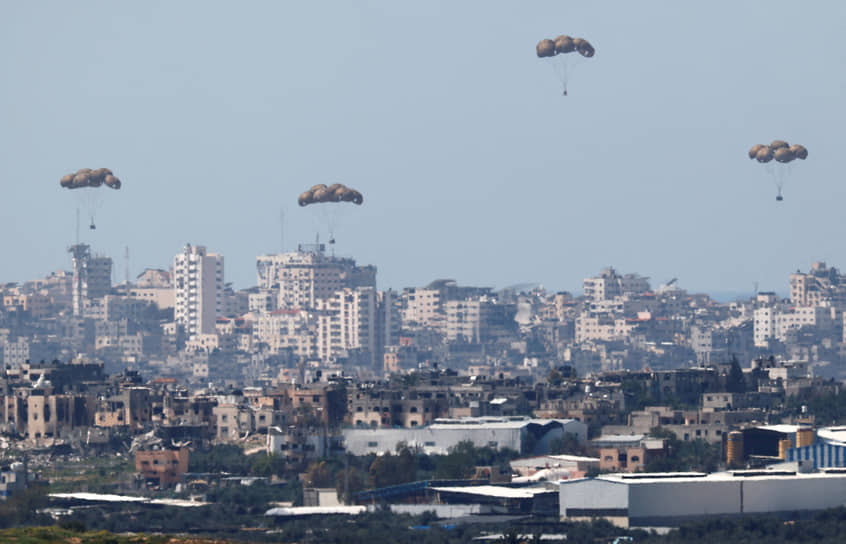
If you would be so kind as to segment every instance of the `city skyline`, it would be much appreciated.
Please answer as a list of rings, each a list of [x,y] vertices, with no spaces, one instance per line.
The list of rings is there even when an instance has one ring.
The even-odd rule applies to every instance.
[[[642,274],[636,270],[626,270],[611,264],[592,271],[585,271],[582,281],[572,288],[554,289],[539,282],[525,281],[506,285],[474,284],[449,275],[430,279],[419,284],[404,283],[396,286],[385,286],[379,285],[378,275],[379,263],[359,263],[367,268],[372,268],[373,278],[379,290],[396,292],[404,289],[423,288],[430,284],[445,280],[454,281],[462,286],[490,289],[494,292],[513,289],[517,292],[526,292],[537,287],[551,293],[559,292],[582,296],[586,295],[583,283],[587,279],[606,270],[643,277],[656,290],[667,284],[678,286],[688,292],[706,294],[716,301],[722,303],[752,297],[759,293],[773,293],[782,298],[788,298],[790,294],[790,283],[783,278],[780,286],[773,289],[763,288],[756,283],[751,289],[699,290],[690,288],[684,283],[684,278],[674,277],[658,278]],[[11,281],[0,277],[0,284],[15,284],[19,285],[49,277],[57,272],[73,273],[73,256],[75,248],[80,247],[88,254],[100,261],[108,261],[108,275],[111,287],[118,287],[126,284],[126,254],[113,258],[84,243],[68,247],[66,251],[66,266],[44,272],[20,281]],[[330,258],[343,261],[356,262],[355,256],[335,255],[332,246],[322,242],[298,244],[296,248],[278,252],[257,255],[253,261],[260,270],[263,262],[280,257],[302,255],[316,250]],[[162,265],[139,265],[138,271],[133,271],[129,277],[129,284],[133,285],[145,278],[150,271],[163,270],[171,274],[175,273],[173,256],[170,261]],[[246,285],[237,285],[224,275],[225,285],[237,291],[264,289],[266,280],[254,280]],[[205,251],[208,246],[189,242],[177,251],[184,252],[193,248]],[[838,264],[824,260],[807,263],[806,267],[817,263],[830,264],[836,268]],[[226,257],[210,248],[216,258],[222,259]],[[259,276],[263,273],[258,271]]]
[[[4,6],[0,35],[7,86],[0,90],[0,112],[8,129],[0,135],[0,173],[7,182],[0,228],[4,233],[4,281],[21,281],[69,266],[66,248],[75,242],[76,199],[58,186],[59,176],[78,168],[108,166],[125,182],[121,190],[104,196],[95,232],[83,227],[83,242],[120,263],[128,246],[132,278],[147,266],[163,267],[186,242],[208,246],[228,259],[227,278],[240,288],[254,284],[254,256],[295,249],[296,242],[329,237],[326,221],[316,212],[296,206],[297,194],[314,184],[340,182],[362,190],[364,205],[344,213],[334,233],[339,253],[379,266],[380,288],[420,285],[448,276],[463,284],[501,287],[535,281],[552,290],[576,291],[583,277],[609,265],[650,276],[656,285],[675,276],[692,292],[784,290],[784,273],[820,260],[840,262],[840,212],[846,192],[836,180],[839,130],[846,118],[839,100],[846,83],[840,70],[842,4],[827,1],[796,9],[794,3],[675,5],[665,3],[588,5],[433,2],[420,5],[373,2],[355,6],[260,3],[245,11],[216,3],[113,5],[89,2],[69,6],[56,2],[46,10],[25,4]],[[533,53],[536,40],[562,33],[585,36],[596,46],[596,56],[578,67],[563,98],[553,72]],[[764,168],[745,157],[750,145],[778,138],[804,143],[810,151],[808,161],[795,165],[780,204]]]

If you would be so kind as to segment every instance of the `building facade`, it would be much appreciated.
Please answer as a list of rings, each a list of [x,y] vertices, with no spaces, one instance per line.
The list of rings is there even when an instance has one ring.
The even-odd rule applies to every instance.
[[[214,334],[216,318],[222,314],[223,306],[224,274],[224,261],[223,256],[207,252],[204,246],[193,246],[185,245],[183,252],[174,257],[175,321],[184,327],[186,335],[189,339],[198,334]]]

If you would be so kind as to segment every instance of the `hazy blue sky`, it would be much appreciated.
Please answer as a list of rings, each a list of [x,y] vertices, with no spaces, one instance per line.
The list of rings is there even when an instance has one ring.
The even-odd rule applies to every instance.
[[[59,176],[83,167],[111,167],[124,183],[122,191],[104,189],[95,232],[83,227],[82,240],[115,259],[116,279],[124,278],[123,247],[130,246],[132,276],[146,267],[167,267],[186,241],[225,255],[227,279],[240,288],[255,284],[255,256],[280,250],[280,211],[285,211],[285,250],[311,240],[326,221],[314,207],[298,208],[296,195],[316,183],[340,182],[362,190],[364,206],[346,206],[336,227],[337,252],[378,266],[380,288],[422,285],[437,277],[453,277],[461,283],[497,286],[533,281],[554,289],[581,290],[581,280],[605,266],[652,276],[655,285],[677,275],[683,288],[718,291],[786,288],[788,273],[820,259],[846,268],[843,164],[846,145],[846,2],[514,1],[272,1],[52,2],[0,1],[0,248],[0,281],[20,281],[71,267],[66,247],[74,241],[76,196],[58,185]],[[564,33],[589,39],[598,53],[577,67],[565,98],[551,67],[534,55],[537,40]],[[808,146],[809,160],[795,163],[781,204],[765,168],[745,157],[749,146],[778,138]]]

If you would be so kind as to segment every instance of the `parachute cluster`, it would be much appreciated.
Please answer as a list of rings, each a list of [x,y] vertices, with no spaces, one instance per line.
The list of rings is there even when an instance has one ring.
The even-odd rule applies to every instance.
[[[314,186],[310,189],[299,196],[298,203],[302,207],[310,204],[332,202],[351,202],[360,206],[363,202],[363,195],[358,191],[341,184],[336,183],[328,186],[324,184],[319,184]]]
[[[561,35],[553,39],[545,39],[540,41],[536,47],[537,56],[541,58],[548,57],[552,57],[561,54],[566,54],[576,51],[584,57],[588,58],[593,57],[595,53],[595,49],[588,41],[581,38],[574,38],[567,35]]]
[[[796,159],[805,160],[808,155],[808,150],[803,146],[798,144],[790,145],[786,142],[781,140],[775,140],[768,145],[758,144],[754,146],[749,150],[748,155],[750,159],[754,159],[761,163],[767,163],[773,160],[780,163],[788,163]]]
[[[110,169],[106,168],[99,168],[94,170],[87,168],[82,168],[75,172],[64,176],[60,180],[60,185],[65,188],[72,189],[77,189],[87,187],[99,187],[103,185],[116,190],[121,188],[121,183],[120,179],[116,177]]]

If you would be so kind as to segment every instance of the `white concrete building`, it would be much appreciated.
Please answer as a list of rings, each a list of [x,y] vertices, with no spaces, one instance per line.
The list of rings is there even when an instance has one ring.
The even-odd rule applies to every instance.
[[[270,353],[277,354],[289,348],[297,356],[303,358],[314,358],[317,352],[315,326],[311,317],[305,310],[274,310],[276,311],[258,314],[253,326],[252,344],[257,347],[260,343],[266,345]]]
[[[20,338],[13,342],[6,342],[2,347],[3,359],[3,363],[6,367],[19,368],[30,358],[30,343],[28,339],[24,338]]]
[[[404,327],[415,326],[440,330],[444,327],[446,318],[441,305],[440,290],[429,288],[407,288],[402,295],[402,322]]]
[[[278,292],[270,289],[260,289],[256,292],[249,293],[248,298],[248,312],[267,312],[275,310],[278,308]]]
[[[317,299],[315,317],[317,328],[317,357],[325,362],[334,362],[337,358],[348,356],[350,350],[356,349],[367,353],[371,366],[375,366],[376,346],[376,318],[377,298],[375,289],[369,288],[346,288],[338,291],[330,297]]]
[[[560,519],[570,521],[604,518],[620,526],[674,526],[689,520],[721,516],[735,516],[747,514],[769,514],[789,516],[799,513],[837,507],[846,503],[846,473],[800,473],[788,471],[739,471],[731,473],[660,473],[610,474],[588,479],[561,481],[560,486]]]
[[[756,347],[767,347],[770,340],[784,341],[789,331],[799,329],[803,327],[826,328],[833,326],[832,308],[820,306],[801,306],[785,307],[780,305],[757,308],[754,313],[753,332],[754,343]]]
[[[575,325],[575,342],[579,343],[591,340],[611,341],[628,337],[638,323],[630,322],[621,316],[617,317],[600,315],[592,316],[585,314],[581,314],[576,318]]]
[[[489,302],[481,300],[448,300],[444,306],[444,312],[446,316],[446,326],[445,333],[448,341],[462,340],[471,343],[481,343],[481,330],[485,323]]]
[[[809,273],[796,272],[790,275],[790,299],[793,304],[804,306],[825,306],[834,307],[839,313],[846,308],[846,276],[841,275],[835,267],[827,267],[825,262],[813,262]]]
[[[354,260],[326,255],[324,245],[301,245],[298,251],[257,257],[257,280],[259,289],[276,291],[277,295],[277,309],[312,309],[316,307],[318,299],[330,297],[336,292],[344,288],[369,287],[376,288],[376,268],[372,266],[357,266]]]
[[[650,290],[649,278],[633,274],[619,275],[612,267],[601,270],[599,276],[590,278],[585,278],[583,284],[584,294],[587,299],[594,301],[599,301],[614,298],[626,294],[639,294],[644,293]]]
[[[223,256],[207,252],[205,246],[191,246],[190,244],[185,246],[182,253],[174,257],[175,322],[184,326],[187,338],[200,334],[214,334],[216,318],[223,314],[224,268]]]

